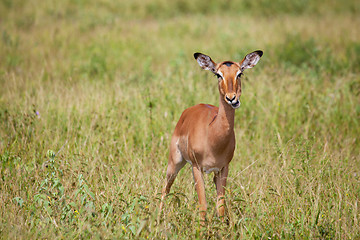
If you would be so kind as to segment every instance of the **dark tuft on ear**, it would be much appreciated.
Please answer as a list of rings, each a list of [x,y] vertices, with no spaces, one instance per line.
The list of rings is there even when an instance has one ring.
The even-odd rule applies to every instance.
[[[259,50],[256,50],[258,51],[255,51],[261,58],[263,54],[263,51]]]
[[[198,53],[194,53],[194,57],[196,60],[201,53],[197,52]]]

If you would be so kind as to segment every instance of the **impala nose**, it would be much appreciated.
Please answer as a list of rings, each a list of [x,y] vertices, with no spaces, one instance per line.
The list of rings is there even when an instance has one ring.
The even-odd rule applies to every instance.
[[[235,100],[236,96],[235,94],[231,99],[227,96],[225,97],[228,102],[232,103],[233,100]]]
[[[236,98],[236,94],[234,93],[230,94],[226,94],[225,96],[225,99],[228,103],[230,105],[235,109],[239,107],[240,105],[240,101]]]
[[[232,103],[235,99],[236,101],[236,93],[234,92],[230,93],[226,93],[225,95],[225,99],[230,103]]]

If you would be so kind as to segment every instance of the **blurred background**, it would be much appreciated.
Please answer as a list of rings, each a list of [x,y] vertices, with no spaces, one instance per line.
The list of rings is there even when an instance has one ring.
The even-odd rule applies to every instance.
[[[0,235],[4,238],[136,238],[140,239],[179,238],[199,238],[201,233],[212,239],[267,238],[291,238],[350,239],[359,238],[360,154],[360,13],[360,5],[356,0],[330,1],[239,0],[209,1],[175,0],[138,0],[128,1],[88,0],[42,1],[0,0],[0,153],[1,157],[0,200]],[[217,79],[210,73],[202,70],[193,58],[193,52],[203,52],[218,62],[226,60],[241,61],[246,54],[259,49],[265,53],[256,67],[247,71],[243,79],[242,105],[236,112],[235,129],[237,144],[228,179],[227,202],[230,225],[222,224],[215,214],[216,195],[211,175],[205,175],[208,204],[208,227],[202,228],[198,223],[197,200],[189,167],[181,171],[166,202],[165,214],[158,220],[159,194],[164,183],[169,144],[173,129],[183,110],[198,103],[218,104]]]

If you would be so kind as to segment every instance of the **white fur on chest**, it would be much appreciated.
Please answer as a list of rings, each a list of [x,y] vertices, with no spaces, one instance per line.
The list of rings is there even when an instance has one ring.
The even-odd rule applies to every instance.
[[[215,167],[209,168],[203,167],[202,170],[204,172],[207,174],[213,173],[211,172],[218,173],[220,170],[220,168]],[[193,165],[191,161],[186,159],[185,159],[187,163],[190,163],[188,164]]]
[[[212,172],[218,173],[220,170],[220,169],[216,167],[212,168],[205,168],[204,166],[203,171],[207,174],[208,174]]]

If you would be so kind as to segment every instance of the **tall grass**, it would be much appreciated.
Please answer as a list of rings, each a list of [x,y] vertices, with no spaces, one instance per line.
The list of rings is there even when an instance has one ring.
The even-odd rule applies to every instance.
[[[359,9],[356,1],[294,1],[194,1],[60,1],[4,1],[0,3],[0,156],[0,236],[5,239],[72,238],[160,239],[165,238],[195,239],[200,238],[246,239],[284,238],[359,239],[360,153],[360,59]],[[216,195],[211,176],[205,175],[208,206],[208,225],[201,228],[190,168],[186,166],[180,173],[165,204],[165,211],[158,222],[159,194],[164,183],[170,137],[181,112],[186,108],[198,103],[218,104],[218,92],[215,78],[199,68],[192,56],[197,50],[209,55],[216,61],[241,60],[246,53],[262,48],[264,55],[257,67],[247,72],[243,80],[242,106],[236,113],[235,129],[237,144],[234,158],[231,163],[226,198],[230,224],[223,224],[215,214]]]

